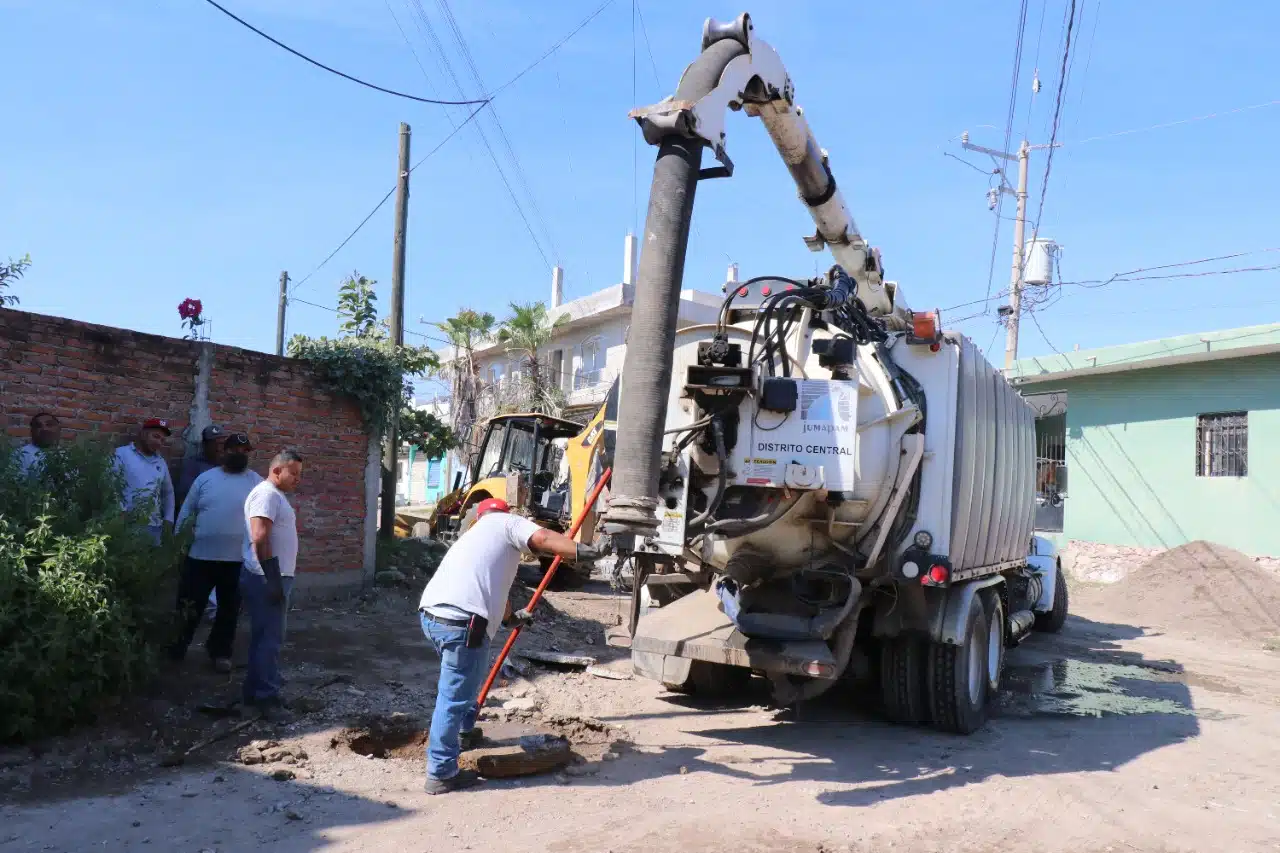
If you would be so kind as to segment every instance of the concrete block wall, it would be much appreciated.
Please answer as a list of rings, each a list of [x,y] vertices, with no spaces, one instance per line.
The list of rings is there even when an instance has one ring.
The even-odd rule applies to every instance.
[[[147,417],[169,418],[175,429],[166,451],[175,481],[184,454],[197,452],[202,427],[215,422],[229,431],[247,431],[256,446],[251,467],[264,475],[271,456],[283,447],[294,446],[305,458],[303,482],[292,498],[298,516],[300,544],[298,591],[308,594],[357,588],[373,569],[377,454],[355,402],[333,394],[304,362],[226,346],[176,339],[13,310],[0,310],[0,424],[12,445],[24,442],[29,434],[29,419],[39,411],[49,411],[62,421],[65,440],[96,435],[116,447],[130,440],[139,423]]]

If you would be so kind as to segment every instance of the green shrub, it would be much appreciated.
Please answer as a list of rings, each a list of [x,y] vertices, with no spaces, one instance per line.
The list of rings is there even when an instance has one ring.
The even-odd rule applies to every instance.
[[[185,536],[167,536],[157,549],[144,529],[150,509],[121,510],[122,480],[111,464],[111,448],[83,442],[48,454],[43,469],[30,477],[21,474],[11,453],[0,447],[0,741],[24,740],[63,729],[92,715],[105,699],[125,694],[152,670],[157,645],[171,636],[173,603],[168,593]]]

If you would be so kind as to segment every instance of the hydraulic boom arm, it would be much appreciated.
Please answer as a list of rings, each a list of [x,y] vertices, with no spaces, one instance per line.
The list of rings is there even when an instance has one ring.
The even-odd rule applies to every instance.
[[[715,87],[697,100],[677,100],[670,97],[653,106],[634,110],[631,114],[642,126],[646,141],[655,145],[672,132],[700,139],[710,147],[724,168],[702,177],[731,176],[733,166],[726,150],[725,116],[727,110],[742,110],[761,119],[788,169],[816,226],[816,233],[804,240],[813,252],[829,247],[836,261],[856,280],[858,296],[872,315],[884,316],[891,327],[905,317],[905,306],[895,293],[896,285],[885,282],[878,253],[861,236],[831,170],[826,153],[819,146],[800,108],[794,103],[794,87],[776,51],[767,42],[755,37],[750,15],[744,13],[731,23],[721,23],[709,18],[704,25],[702,50],[722,40],[734,40],[746,50],[727,63]]]

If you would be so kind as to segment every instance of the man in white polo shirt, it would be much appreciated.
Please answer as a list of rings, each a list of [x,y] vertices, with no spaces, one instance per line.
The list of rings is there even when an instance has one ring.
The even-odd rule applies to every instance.
[[[476,701],[486,673],[490,641],[500,625],[528,625],[533,619],[525,609],[512,614],[508,597],[518,569],[521,555],[526,551],[580,562],[598,559],[600,551],[509,512],[508,503],[494,497],[479,502],[475,522],[447,552],[420,599],[420,626],[441,658],[436,702],[428,736],[426,793],[439,794],[470,787],[480,781],[473,771],[459,771],[457,760],[464,742],[468,747],[480,742],[480,731],[475,725],[478,712]]]
[[[115,464],[122,473],[125,483],[123,506],[127,511],[139,506],[151,506],[146,528],[157,546],[165,529],[171,529],[174,521],[175,504],[174,489],[167,461],[161,453],[171,433],[169,420],[152,418],[143,422],[133,442],[117,449],[114,455]]]
[[[302,475],[302,457],[296,450],[286,449],[277,454],[271,463],[268,478],[253,488],[244,504],[246,534],[239,590],[250,619],[250,637],[247,669],[243,689],[243,702],[246,707],[257,707],[264,716],[274,716],[285,706],[280,697],[279,653],[283,640],[287,608],[296,570],[298,541],[295,512],[286,496],[297,488]]]

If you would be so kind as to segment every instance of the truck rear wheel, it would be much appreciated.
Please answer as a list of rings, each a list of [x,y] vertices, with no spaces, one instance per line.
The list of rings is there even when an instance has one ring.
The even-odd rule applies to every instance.
[[[1050,633],[1057,633],[1063,628],[1068,614],[1069,598],[1068,589],[1064,573],[1060,565],[1056,569],[1054,601],[1052,609],[1048,612],[1036,614],[1034,628],[1039,631]]]
[[[928,644],[916,637],[904,636],[882,640],[880,651],[880,677],[883,707],[886,715],[892,722],[913,724],[928,723],[930,719],[927,671],[928,657]]]
[[[970,734],[983,726],[987,717],[987,702],[991,693],[988,682],[988,649],[990,626],[987,610],[981,596],[975,595],[970,601],[961,645],[956,646],[935,642],[930,648],[928,671],[930,699],[933,722],[941,730],[958,734]]]

